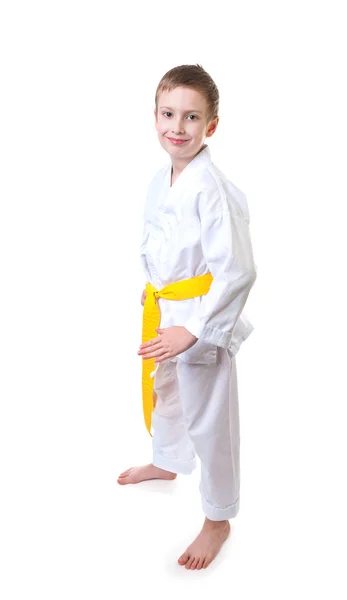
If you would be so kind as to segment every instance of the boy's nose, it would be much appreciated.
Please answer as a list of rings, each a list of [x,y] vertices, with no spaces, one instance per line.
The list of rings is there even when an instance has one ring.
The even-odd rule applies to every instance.
[[[173,124],[172,129],[173,134],[184,133],[183,121],[181,119],[177,119]]]

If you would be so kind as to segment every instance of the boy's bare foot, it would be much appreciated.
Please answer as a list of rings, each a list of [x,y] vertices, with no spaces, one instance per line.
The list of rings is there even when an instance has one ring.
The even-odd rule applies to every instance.
[[[152,464],[147,465],[138,467],[131,468],[121,474],[118,479],[118,483],[122,485],[139,483],[139,482],[152,479],[172,480],[176,478],[178,474],[161,469],[157,467]]]
[[[205,517],[205,522],[199,535],[181,556],[178,560],[179,565],[184,565],[186,569],[197,569],[206,568],[213,560],[219,551],[222,545],[229,535],[231,527],[230,526],[229,521],[212,521],[206,518]]]

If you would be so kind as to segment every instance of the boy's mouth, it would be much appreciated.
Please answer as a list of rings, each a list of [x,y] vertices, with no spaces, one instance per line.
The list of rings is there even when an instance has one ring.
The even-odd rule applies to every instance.
[[[173,145],[180,145],[188,141],[190,140],[185,140],[172,138],[168,138]]]

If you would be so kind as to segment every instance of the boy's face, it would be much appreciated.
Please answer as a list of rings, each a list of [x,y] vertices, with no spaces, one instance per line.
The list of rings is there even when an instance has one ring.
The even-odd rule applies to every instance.
[[[158,138],[163,148],[169,153],[172,158],[189,162],[200,150],[206,138],[212,136],[218,124],[218,116],[212,121],[208,122],[207,118],[208,112],[207,102],[204,96],[198,91],[185,87],[178,87],[170,91],[164,91],[159,94],[158,101],[158,113],[155,112],[155,126],[158,134]]]

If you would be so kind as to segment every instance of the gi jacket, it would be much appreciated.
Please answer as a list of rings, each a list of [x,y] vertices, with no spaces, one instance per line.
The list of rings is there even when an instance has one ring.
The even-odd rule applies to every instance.
[[[149,186],[144,211],[144,223],[141,247],[141,261],[146,280],[159,290],[170,283],[211,272],[213,279],[209,292],[204,296],[181,301],[158,299],[161,316],[161,328],[177,325],[186,327],[198,340],[192,347],[170,360],[181,360],[194,363],[212,363],[217,361],[217,346],[228,348],[234,356],[241,344],[253,330],[253,326],[242,311],[257,275],[253,255],[249,229],[249,213],[245,195],[212,163],[209,149],[206,144],[196,157],[188,163],[170,188],[172,161],[156,173]]]

